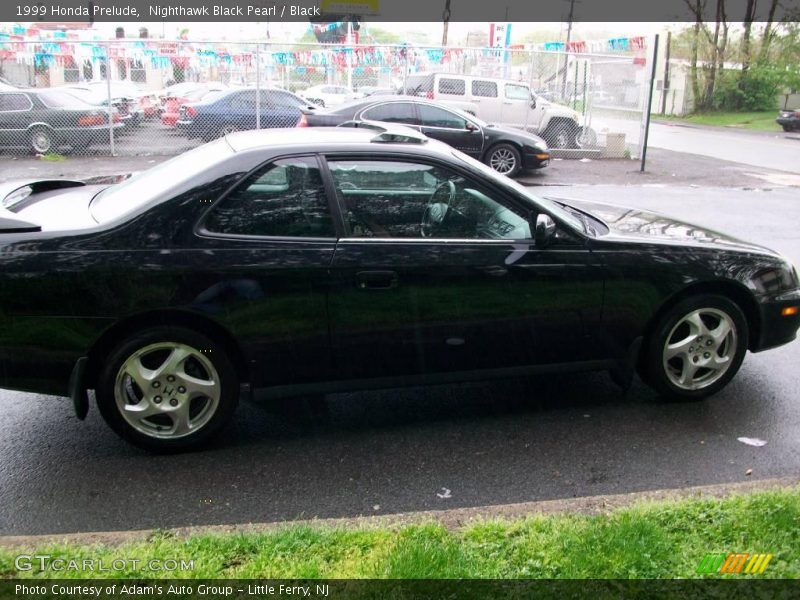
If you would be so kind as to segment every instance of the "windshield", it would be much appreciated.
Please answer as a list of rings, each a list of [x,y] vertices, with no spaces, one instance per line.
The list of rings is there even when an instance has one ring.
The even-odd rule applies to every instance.
[[[550,214],[567,223],[578,231],[586,232],[587,230],[582,221],[558,204],[550,200],[535,195],[525,187],[510,178],[506,177],[500,175],[490,167],[480,162],[457,150],[453,150],[453,155],[464,162],[477,169],[489,177],[494,181],[528,198],[540,206],[546,209]]]
[[[182,186],[196,178],[204,171],[231,155],[233,151],[224,139],[220,139],[189,151],[133,176],[122,183],[105,188],[92,199],[89,209],[94,220],[99,223],[106,223],[133,212],[142,207],[159,194]]]

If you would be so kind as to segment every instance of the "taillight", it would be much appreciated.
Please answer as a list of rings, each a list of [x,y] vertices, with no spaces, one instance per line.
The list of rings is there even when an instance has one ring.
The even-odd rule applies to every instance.
[[[302,112],[299,120],[296,126],[299,127],[308,127],[308,121],[306,115]]]
[[[85,115],[78,118],[78,126],[96,126],[105,124],[107,122],[105,115],[94,113]]]
[[[118,123],[122,120],[120,115],[118,112],[114,112],[112,116],[112,122],[114,123]]]
[[[179,108],[179,114],[181,114],[185,117],[195,118],[197,114],[197,110],[193,107],[184,105]]]
[[[426,94],[426,98],[429,99],[433,100],[434,99],[434,95],[432,91],[428,91]]]

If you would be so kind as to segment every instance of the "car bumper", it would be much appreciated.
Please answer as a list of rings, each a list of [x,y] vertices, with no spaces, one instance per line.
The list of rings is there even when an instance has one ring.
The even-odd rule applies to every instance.
[[[551,158],[549,151],[537,150],[525,150],[523,157],[523,169],[539,169],[548,166]]]
[[[751,343],[750,350],[754,352],[765,350],[788,343],[796,339],[798,330],[800,326],[800,288],[792,291],[781,293],[764,298],[758,303],[759,319],[759,333],[756,340]]]
[[[792,116],[790,117],[780,117],[776,118],[776,122],[778,125],[792,127],[790,128],[800,129],[800,118]]]
[[[193,121],[189,121],[177,119],[175,126],[179,131],[185,135],[190,138],[195,138],[201,136],[201,131]]]

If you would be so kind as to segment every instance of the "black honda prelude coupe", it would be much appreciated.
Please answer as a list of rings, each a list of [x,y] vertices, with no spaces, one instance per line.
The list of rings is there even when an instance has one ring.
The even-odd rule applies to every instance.
[[[613,205],[542,198],[457,150],[407,128],[319,128],[243,132],[226,136],[117,183],[47,180],[0,183],[0,388],[71,396],[79,417],[86,417],[91,389],[104,419],[124,439],[151,450],[181,450],[205,443],[229,421],[241,396],[258,387],[276,396],[579,370],[607,370],[625,387],[637,373],[664,397],[681,400],[703,399],[723,388],[737,372],[745,355],[791,342],[800,326],[800,286],[796,269],[777,252],[658,214]]]

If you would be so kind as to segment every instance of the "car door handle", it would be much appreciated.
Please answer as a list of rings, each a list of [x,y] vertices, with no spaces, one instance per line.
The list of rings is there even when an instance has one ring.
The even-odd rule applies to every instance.
[[[356,274],[356,284],[359,289],[368,290],[383,290],[397,288],[399,280],[397,273],[393,271],[361,271]]]

